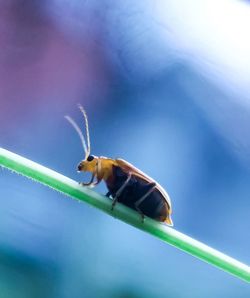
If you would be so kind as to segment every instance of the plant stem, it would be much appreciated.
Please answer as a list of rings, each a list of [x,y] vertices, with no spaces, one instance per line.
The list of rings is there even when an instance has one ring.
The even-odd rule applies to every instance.
[[[97,193],[86,187],[82,187],[79,183],[52,170],[41,165],[4,149],[0,147],[0,165],[34,180],[42,183],[62,193],[71,197],[85,202],[135,227],[153,235],[164,241],[200,259],[216,266],[231,274],[248,282],[250,282],[250,267],[214,249],[178,231],[163,224],[146,217],[144,223],[141,222],[141,216],[133,210],[123,205],[118,203],[113,211],[111,211],[111,201],[104,196]]]

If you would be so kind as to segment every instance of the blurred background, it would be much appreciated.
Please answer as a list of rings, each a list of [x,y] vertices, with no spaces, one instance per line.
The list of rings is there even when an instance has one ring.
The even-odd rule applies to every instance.
[[[86,181],[88,176],[76,173],[76,165],[84,156],[78,136],[64,118],[67,113],[83,126],[83,120],[76,104],[81,103],[88,112],[93,154],[124,158],[154,178],[169,192],[173,205],[173,217],[175,228],[244,262],[250,264],[250,86],[250,9],[248,1],[226,0],[217,1],[205,0],[176,1],[172,0],[147,1],[12,0],[0,2],[0,146],[49,167],[79,181]],[[222,271],[192,257],[92,208],[1,168],[0,185],[0,298],[72,297],[101,298],[141,298],[232,297],[245,298],[250,296],[249,285]],[[105,194],[105,184],[96,190]]]

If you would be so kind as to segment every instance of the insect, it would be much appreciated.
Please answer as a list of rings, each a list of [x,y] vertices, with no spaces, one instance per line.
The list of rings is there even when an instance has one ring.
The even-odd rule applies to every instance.
[[[140,170],[128,162],[120,158],[114,159],[108,158],[103,156],[99,157],[90,154],[90,145],[89,128],[87,115],[83,107],[79,104],[79,108],[83,115],[85,124],[86,136],[86,142],[81,130],[74,120],[68,116],[64,117],[70,122],[77,132],[81,140],[82,145],[85,152],[85,157],[78,165],[77,170],[79,171],[92,173],[90,181],[86,183],[82,182],[80,185],[92,187],[104,180],[108,189],[106,196],[112,198],[112,211],[114,208],[116,203],[119,202],[139,212],[143,223],[145,215],[149,217],[172,226],[173,224],[171,217],[172,212],[170,199],[166,191],[154,180],[145,174]]]

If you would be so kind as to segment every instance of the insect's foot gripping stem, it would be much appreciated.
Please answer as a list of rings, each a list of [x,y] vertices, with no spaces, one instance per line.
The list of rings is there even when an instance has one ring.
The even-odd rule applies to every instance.
[[[145,217],[146,216],[142,215],[141,220],[142,223],[144,223],[145,219]]]
[[[145,216],[138,206],[135,205],[135,208],[136,210],[139,214],[141,218],[141,223],[144,223],[145,219]]]
[[[79,182],[79,185],[84,186],[90,186],[92,184],[90,183]]]
[[[113,211],[116,203],[117,202],[117,198],[115,199],[113,199],[111,207],[111,211]]]
[[[111,194],[111,192],[109,191],[104,195],[109,198],[110,198]]]
[[[143,224],[145,220],[145,218],[144,214],[141,214],[141,223]]]

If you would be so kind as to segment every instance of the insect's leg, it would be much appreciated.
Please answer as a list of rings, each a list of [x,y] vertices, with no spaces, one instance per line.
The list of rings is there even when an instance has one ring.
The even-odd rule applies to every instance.
[[[137,211],[141,216],[141,222],[144,223],[145,216],[138,206],[135,205],[135,208]]]
[[[107,196],[109,198],[111,196],[111,192],[109,191],[108,191],[105,196]]]
[[[86,183],[82,182],[78,183],[83,186],[91,186],[94,180],[95,175],[93,172],[90,182]]]
[[[124,189],[126,187],[130,180],[132,175],[130,174],[132,173],[129,173],[127,178],[123,185],[119,188],[115,195],[113,199],[112,204],[111,210],[113,211],[115,205],[117,201],[119,196],[120,196]]]
[[[91,186],[95,186],[100,183],[102,179],[98,179],[97,177],[97,180],[91,184]]]
[[[156,185],[156,183],[151,183],[150,185],[151,187],[142,197],[135,202],[135,207],[138,207],[150,194],[154,189]]]
[[[134,205],[135,205],[135,209],[139,212],[142,217],[142,224],[144,221],[144,215],[140,209],[139,206],[150,194],[154,189],[156,185],[156,183],[151,183],[150,185],[151,187],[141,198],[136,201]]]
[[[98,163],[97,161],[96,168],[95,172],[92,173],[92,175],[91,179],[89,183],[79,183],[83,186],[88,186],[92,187],[95,186],[100,183],[102,179],[98,178]],[[97,177],[97,179],[94,183],[94,178]]]

